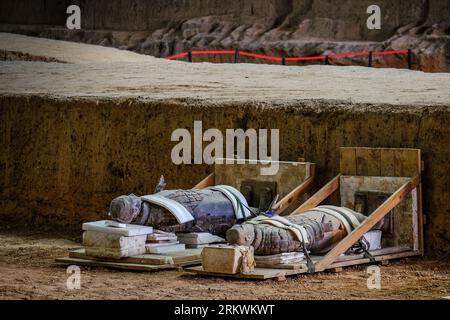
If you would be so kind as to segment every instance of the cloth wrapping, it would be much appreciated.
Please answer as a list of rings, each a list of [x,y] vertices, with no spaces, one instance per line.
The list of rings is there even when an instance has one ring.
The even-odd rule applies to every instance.
[[[307,245],[309,242],[308,234],[305,228],[301,225],[295,224],[280,216],[269,217],[261,215],[244,223],[251,224],[269,224],[283,229],[292,231],[295,235],[299,241]]]

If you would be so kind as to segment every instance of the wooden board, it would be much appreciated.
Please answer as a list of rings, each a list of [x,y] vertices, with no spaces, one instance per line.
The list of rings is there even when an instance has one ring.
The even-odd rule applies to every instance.
[[[401,148],[397,149],[387,148],[372,148],[350,147],[342,147],[340,155],[340,171],[341,175],[374,176],[409,177],[413,177],[421,172],[421,155],[419,149],[413,149]]]
[[[260,175],[260,169],[266,166],[258,162],[258,163],[245,160],[245,164],[240,164],[235,161],[233,164],[227,164],[226,159],[217,159],[215,166],[215,184],[218,185],[224,184],[233,186],[239,189],[243,181],[248,180],[252,180],[270,182],[277,182],[277,191],[280,199],[286,196],[301,184],[307,179],[314,176],[315,170],[315,164],[307,162],[296,162],[272,161],[272,163],[277,163],[279,168],[277,173],[274,175]],[[291,209],[295,208],[306,200],[305,195],[296,201],[292,202]],[[290,212],[289,210],[282,213],[284,214]]]
[[[215,273],[204,271],[202,266],[193,267],[185,268],[184,271],[191,272],[197,274],[210,276],[221,277],[226,277],[243,279],[264,280],[274,278],[280,278],[293,275],[305,273],[307,270],[303,268],[294,270],[286,269],[279,269],[259,268],[255,268],[252,272],[243,274],[240,273],[236,274],[229,274]]]
[[[143,265],[144,269],[159,270],[158,269],[176,268],[184,266],[191,266],[201,264],[201,256],[202,249],[189,249],[179,252],[173,252],[167,255],[147,254],[117,260],[109,259],[100,259],[88,256],[86,254],[84,249],[77,250],[69,251],[69,258],[61,258],[57,259],[58,262],[71,261],[70,259],[81,260],[85,261],[85,265],[96,265],[97,262],[104,266],[119,267],[124,270],[129,265],[132,270],[136,269],[135,265]]]
[[[301,214],[317,206],[337,190],[339,189],[340,175],[338,175],[306,201],[300,206],[290,214]]]
[[[68,265],[76,265],[98,267],[102,267],[118,269],[124,270],[145,271],[156,271],[161,270],[176,269],[183,266],[189,266],[196,265],[193,263],[185,263],[177,265],[173,264],[158,265],[138,264],[134,263],[116,262],[96,260],[80,259],[67,257],[54,259],[58,263]]]
[[[203,189],[214,185],[215,183],[215,173],[212,173],[209,175],[201,181],[196,185],[195,184],[194,189]]]
[[[416,256],[420,256],[422,252],[411,250],[410,250],[402,252],[389,254],[376,256],[374,258],[376,262],[389,261],[389,260],[398,259]],[[358,265],[371,263],[369,258],[361,258],[359,259],[352,260],[346,261],[336,262],[332,264],[324,270],[326,270],[341,267],[353,266]]]
[[[367,191],[393,193],[410,180],[410,178],[392,177],[360,176],[340,176],[340,186],[341,206],[354,209],[355,192],[362,191]],[[417,197],[414,198],[412,195],[408,195],[397,207],[392,210],[394,226],[393,227],[394,235],[393,239],[383,238],[387,242],[383,242],[383,246],[408,246],[412,249],[414,246],[414,230],[413,226],[417,224],[417,211],[413,208],[417,208]],[[416,206],[413,205],[413,200],[416,204]]]
[[[350,176],[372,176],[395,177],[413,177],[421,173],[423,166],[420,149],[400,148],[374,148],[352,147],[342,147],[340,150],[340,174]],[[418,232],[414,232],[414,249],[424,252],[423,228],[424,220],[422,205],[422,185],[421,183],[413,193],[417,199],[417,208],[415,208],[416,217],[413,228]]]
[[[332,264],[340,255],[346,251],[361,238],[364,234],[370,230],[393,209],[406,197],[420,184],[420,175],[416,175],[415,177],[410,179],[410,180],[397,190],[373,212],[355,229],[343,239],[326,254],[323,259],[316,264],[316,270],[320,271],[324,270]]]
[[[308,272],[306,262],[302,264],[298,264],[296,268],[285,269],[261,268],[256,267],[253,272],[244,274],[227,274],[207,272],[203,270],[202,266],[190,267],[184,268],[184,270],[195,274],[218,277],[223,277],[258,280],[275,279],[282,279],[287,276],[291,276],[300,274],[304,274]],[[392,259],[397,259],[421,255],[421,252],[411,250],[405,247],[394,247],[377,250],[371,252],[376,262],[388,261]],[[365,258],[363,254],[359,254],[361,255],[341,256],[332,264],[322,271],[331,270],[348,266],[353,266],[371,263],[370,258]],[[323,259],[323,256],[311,256],[312,261],[316,263]]]

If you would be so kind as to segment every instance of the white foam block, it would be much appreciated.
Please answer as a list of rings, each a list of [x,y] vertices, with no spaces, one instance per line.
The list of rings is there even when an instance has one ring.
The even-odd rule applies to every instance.
[[[146,253],[151,254],[163,254],[173,252],[185,251],[185,245],[183,244],[171,244],[173,245],[155,246],[150,246],[146,245]]]
[[[146,242],[146,235],[133,236],[129,237],[120,235],[94,231],[85,231],[83,234],[83,246],[96,247],[112,248],[127,249],[137,247],[144,247]]]
[[[105,220],[83,223],[82,229],[86,231],[94,231],[112,234],[116,234],[126,236],[132,236],[147,235],[153,233],[153,228],[148,226],[144,226],[127,224],[125,227],[117,227],[111,226],[111,221]]]
[[[369,246],[368,250],[372,251],[373,250],[377,250],[381,249],[381,243],[382,231],[380,230],[372,230],[364,234],[364,236],[363,236],[369,244]]]
[[[172,245],[179,244],[179,241],[174,241],[172,242],[164,242],[150,243],[146,243],[145,246],[148,247],[154,247],[167,246]]]
[[[144,254],[146,250],[144,245],[139,247],[132,248],[126,249],[115,248],[93,247],[85,247],[86,255],[99,258],[119,259],[123,258],[135,256]]]
[[[210,234],[211,233],[187,233],[183,234],[179,233],[181,234],[177,234],[178,238],[178,240],[182,243],[193,245],[197,245],[215,243],[221,243],[226,242],[226,240],[218,236]]]

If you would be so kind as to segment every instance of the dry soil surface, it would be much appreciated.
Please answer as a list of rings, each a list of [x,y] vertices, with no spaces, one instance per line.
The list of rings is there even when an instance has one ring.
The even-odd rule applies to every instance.
[[[68,290],[66,284],[69,274],[66,273],[66,267],[55,264],[54,259],[61,256],[66,256],[69,249],[78,248],[79,244],[63,237],[42,233],[1,231],[0,236],[1,245],[0,250],[0,299],[296,299],[300,300],[313,299],[441,299],[450,295],[450,263],[417,259],[401,260],[381,267],[381,289],[367,289],[368,277],[365,266],[349,268],[340,273],[325,273],[290,277],[280,283],[273,280],[259,281],[234,280],[195,276],[183,271],[145,272],[128,272],[97,268],[81,267],[81,290]]]
[[[338,100],[349,103],[373,103],[399,105],[428,105],[432,104],[449,105],[450,97],[450,74],[428,74],[421,72],[398,69],[380,69],[360,67],[321,66],[291,67],[273,65],[190,63],[165,60],[121,50],[91,45],[0,33],[0,42],[7,51],[28,54],[32,56],[51,58],[68,63],[51,63],[35,61],[0,61],[0,95],[25,95],[34,94],[63,97],[137,97],[151,99],[187,98],[218,102],[246,102],[251,101],[272,102],[280,104],[308,99]]]

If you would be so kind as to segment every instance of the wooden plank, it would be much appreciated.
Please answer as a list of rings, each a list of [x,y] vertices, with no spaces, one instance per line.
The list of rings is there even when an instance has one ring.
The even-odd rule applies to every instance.
[[[374,148],[356,148],[356,176],[380,176],[380,171],[381,173],[380,166],[381,154],[380,149]]]
[[[417,187],[420,182],[420,175],[418,175],[405,184],[390,197],[376,210],[357,228],[354,230],[336,245],[332,250],[327,253],[323,259],[316,264],[316,270],[321,271],[325,269],[335,261],[337,257],[347,250],[355,243],[378,222],[396,206],[415,188]]]
[[[280,277],[282,279],[288,276],[303,274],[307,273],[307,268],[306,263],[301,265],[300,264],[300,269],[285,269],[259,268],[255,268],[253,272],[245,274],[226,274],[207,272],[203,270],[202,266],[184,268],[185,271],[201,275],[218,277],[233,278],[257,280],[276,279]],[[374,256],[375,261],[379,262],[409,257],[417,256],[421,254],[419,251],[408,250],[404,252],[404,248],[388,248],[379,250],[380,255]],[[347,266],[352,266],[370,263],[370,259],[362,257],[358,259],[348,260],[334,263],[323,270],[319,271],[338,269]],[[382,254],[383,250],[386,252],[392,251],[394,253]],[[315,272],[319,272],[317,268]],[[320,260],[320,257],[316,256]]]
[[[386,177],[364,176],[341,176],[340,186],[341,206],[346,207],[351,209],[355,208],[355,192],[378,192],[391,195],[411,179],[407,177]],[[411,195],[407,196],[390,214],[389,222],[392,223],[392,232],[385,233],[382,242],[383,246],[408,246],[413,248],[414,238],[417,237],[417,227],[415,232],[413,227],[415,219],[412,217],[416,211],[414,208],[413,198],[414,192],[411,192]],[[375,211],[376,207],[373,207],[369,210]],[[381,204],[380,202],[377,206]]]
[[[293,214],[300,214],[312,208],[316,207],[323,201],[327,198],[334,192],[339,189],[340,175],[339,175],[334,178],[326,185],[320,190],[310,198],[306,201],[298,208],[291,213]]]
[[[173,264],[178,265],[184,263],[196,263],[201,262],[201,253],[202,249],[187,249],[186,251],[180,252],[176,252],[165,255],[147,254],[131,257],[121,259],[120,262],[136,264],[158,265]],[[73,250],[69,252],[69,257],[79,259],[94,260],[103,261],[116,262],[119,260],[107,259],[98,259],[94,257],[87,256],[84,249],[77,250]]]
[[[420,149],[394,149],[395,175],[398,176],[407,176],[405,177],[413,176],[420,173],[424,165],[421,158],[421,153]],[[424,252],[423,231],[423,219],[422,196],[422,186],[420,183],[417,189],[417,209],[416,207],[417,214],[414,218],[413,222],[414,232],[413,232],[415,244],[417,249],[423,253]]]
[[[301,274],[307,272],[307,268],[305,267],[296,270],[282,269],[259,268],[255,268],[252,272],[248,273],[228,274],[216,273],[208,272],[204,271],[202,266],[193,267],[183,269],[188,272],[196,273],[196,274],[212,276],[219,277],[226,277],[244,279],[264,280],[269,279],[288,276],[292,275]]]
[[[383,248],[378,250],[374,250],[370,251],[371,255],[375,257],[376,256],[399,253],[404,252],[411,251],[411,247],[390,247],[386,248]],[[334,263],[350,261],[355,261],[364,258],[364,254],[357,254],[353,255],[342,255],[337,258]],[[319,261],[322,257],[316,260]]]
[[[419,250],[422,254],[423,256],[424,252],[424,241],[423,226],[425,223],[424,219],[425,217],[423,213],[422,194],[422,184],[420,183],[417,189],[418,199],[418,223],[419,235],[418,233],[419,239]]]
[[[272,208],[277,214],[281,214],[283,212],[291,205],[297,200],[304,195],[309,191],[310,191],[313,186],[314,182],[314,177],[310,177],[293,190],[286,196],[277,203]]]
[[[278,169],[277,173],[273,175],[261,175],[261,169],[268,166],[258,161],[253,161],[247,160],[243,163],[239,163],[234,159],[216,159],[215,168],[215,185],[222,184],[233,186],[239,190],[243,182],[250,180],[266,182],[276,182],[276,192],[281,200],[283,199],[303,182],[309,178],[314,176],[315,163],[305,162],[270,161],[272,165],[277,165]],[[301,204],[305,197],[301,197],[294,202],[295,208]],[[294,207],[290,206],[285,214],[289,213]],[[227,164],[228,161],[233,163]]]
[[[341,148],[340,149],[340,173],[344,175],[356,175],[356,149],[354,148],[343,147]]]
[[[215,175],[216,174],[212,173],[209,175],[197,184],[194,188],[195,189],[202,189],[206,188],[215,184]]]
[[[421,164],[420,149],[394,149],[395,163],[395,176],[402,177],[412,177],[418,174],[420,174],[421,170]]]
[[[380,166],[381,164],[380,172],[380,176],[390,177],[394,177],[395,175],[395,149],[381,149],[380,152]]]
[[[422,254],[418,251],[411,250],[407,251],[396,253],[375,256],[374,259],[377,262],[390,260],[403,258],[415,256],[419,256]],[[354,266],[357,265],[371,263],[371,262],[369,258],[360,258],[360,259],[338,262],[333,263],[324,270],[329,269],[340,267]]]
[[[192,260],[201,259],[201,253],[203,249],[204,248],[194,248],[190,249],[186,249],[185,251],[179,252],[175,252],[168,254],[166,255],[172,258],[175,264],[179,264],[192,261]]]
[[[413,177],[420,172],[422,166],[421,162],[420,149],[398,148],[372,148],[350,147],[343,147],[340,151],[340,170],[341,174],[346,175],[375,176]]]
[[[419,225],[418,208],[419,204],[418,197],[418,187],[411,192],[412,204],[412,219],[411,224],[412,222],[412,228],[413,246],[414,250],[419,250],[419,241],[420,243],[419,234]]]
[[[334,267],[332,268],[326,269],[333,273],[339,273],[343,271],[343,268],[341,267]]]
[[[304,263],[286,264],[275,264],[268,262],[257,262],[256,265],[259,268],[278,269],[284,269],[299,270],[303,268],[304,268],[305,264]]]
[[[64,264],[78,265],[98,267],[105,267],[124,270],[147,271],[154,271],[172,269],[179,267],[174,265],[154,265],[136,264],[119,262],[115,262],[92,260],[85,259],[67,258],[57,258],[56,262]]]

